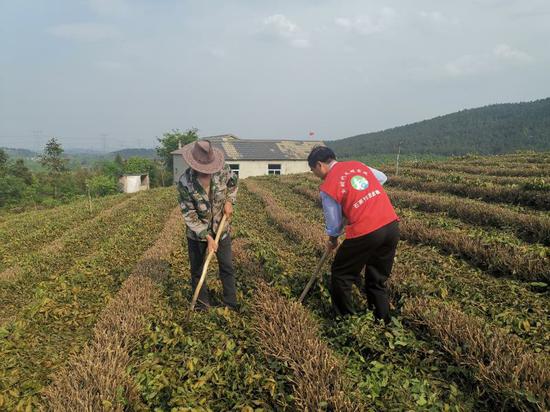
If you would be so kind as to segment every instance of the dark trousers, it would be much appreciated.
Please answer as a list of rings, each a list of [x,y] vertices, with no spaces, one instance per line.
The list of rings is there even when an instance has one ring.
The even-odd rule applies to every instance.
[[[234,309],[237,304],[234,269],[232,259],[231,239],[229,233],[225,238],[219,241],[218,248],[216,255],[219,263],[219,274],[223,287],[223,300],[224,304]],[[202,242],[187,238],[188,248],[191,270],[191,279],[192,291],[194,292],[200,279],[207,249],[207,242]],[[198,298],[197,307],[202,308],[210,307],[210,299],[206,281],[202,285]]]
[[[389,299],[385,283],[391,272],[399,238],[399,226],[398,221],[394,221],[366,235],[351,239],[346,239],[338,250],[332,265],[331,292],[333,306],[338,314],[345,315],[355,313],[351,298],[352,285],[360,280],[361,271],[365,268],[365,291],[369,308],[374,309],[374,314],[377,319],[382,319],[386,322],[390,321],[389,308]]]

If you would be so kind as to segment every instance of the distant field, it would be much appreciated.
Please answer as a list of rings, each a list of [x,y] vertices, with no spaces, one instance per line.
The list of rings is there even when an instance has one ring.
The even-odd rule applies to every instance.
[[[497,169],[505,167],[510,168],[516,163],[529,169],[538,163],[550,164],[550,152],[538,152],[526,151],[513,154],[509,154],[490,156],[483,156],[474,154],[459,156],[448,156],[428,154],[400,154],[399,159],[400,166],[417,167],[430,167],[435,163],[437,168],[445,168],[447,163],[453,166],[451,170],[458,168],[469,168],[482,165],[489,166],[498,166]],[[342,156],[339,160],[358,160],[374,167],[385,166],[394,172],[397,161],[397,153],[392,153],[382,154],[374,153],[369,155],[353,156]]]
[[[0,410],[50,409],[59,410],[244,410],[428,410],[475,411],[550,410],[550,213],[550,153],[437,160],[403,158],[398,177],[390,160],[365,159],[369,165],[380,167],[388,174],[387,190],[401,218],[402,239],[389,285],[394,318],[389,328],[376,324],[359,289],[353,291],[360,314],[341,320],[335,319],[330,306],[328,275],[312,290],[303,307],[296,301],[322,254],[324,241],[322,213],[318,198],[318,180],[311,174],[250,178],[241,182],[233,229],[233,246],[241,309],[238,314],[219,308],[189,316],[189,270],[183,225],[173,187],[104,198],[90,214],[79,202],[45,211],[1,215],[0,225]],[[208,276],[214,302],[221,302],[221,288],[213,265]]]
[[[339,160],[357,160],[370,165],[373,167],[385,166],[390,167],[395,167],[397,160],[397,154],[376,154],[353,157],[346,157]],[[406,163],[428,161],[444,161],[450,158],[445,156],[429,155],[425,155],[421,154],[417,155],[411,154],[401,154],[399,159],[400,164]]]

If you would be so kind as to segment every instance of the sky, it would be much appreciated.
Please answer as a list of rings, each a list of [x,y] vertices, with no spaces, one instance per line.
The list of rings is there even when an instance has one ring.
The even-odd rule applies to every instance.
[[[289,0],[285,1],[223,0],[0,0],[0,146],[40,149],[50,137],[55,137],[66,147],[109,151],[127,147],[155,147],[157,137],[172,129],[198,128],[200,136],[231,133],[243,138],[332,140],[406,124],[468,108],[496,103],[529,101],[550,96],[550,0]]]

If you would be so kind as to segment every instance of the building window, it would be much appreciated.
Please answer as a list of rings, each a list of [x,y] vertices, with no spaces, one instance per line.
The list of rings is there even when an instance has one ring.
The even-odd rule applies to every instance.
[[[281,164],[268,164],[268,174],[271,175],[280,175],[281,173]]]
[[[239,176],[239,168],[240,170],[239,164],[229,164],[230,169],[235,175]]]

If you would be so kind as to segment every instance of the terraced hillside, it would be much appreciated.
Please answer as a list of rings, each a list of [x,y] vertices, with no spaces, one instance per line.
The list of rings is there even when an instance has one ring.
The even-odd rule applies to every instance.
[[[242,180],[234,219],[233,246],[241,308],[238,313],[222,308],[193,313],[187,311],[191,293],[183,225],[173,189],[154,190],[127,197],[108,198],[90,215],[77,206],[4,217],[0,223],[1,252],[0,299],[0,409],[105,410],[339,410],[442,410],[467,411],[550,409],[550,336],[549,259],[550,233],[548,153],[453,160],[445,163],[405,165],[397,178],[389,168],[387,189],[401,219],[402,238],[390,283],[393,320],[388,327],[375,323],[358,288],[354,293],[360,314],[339,320],[332,313],[327,286],[329,266],[302,306],[296,301],[323,252],[324,234],[316,180],[311,174]],[[221,287],[212,268],[208,277],[214,301],[221,302]]]

